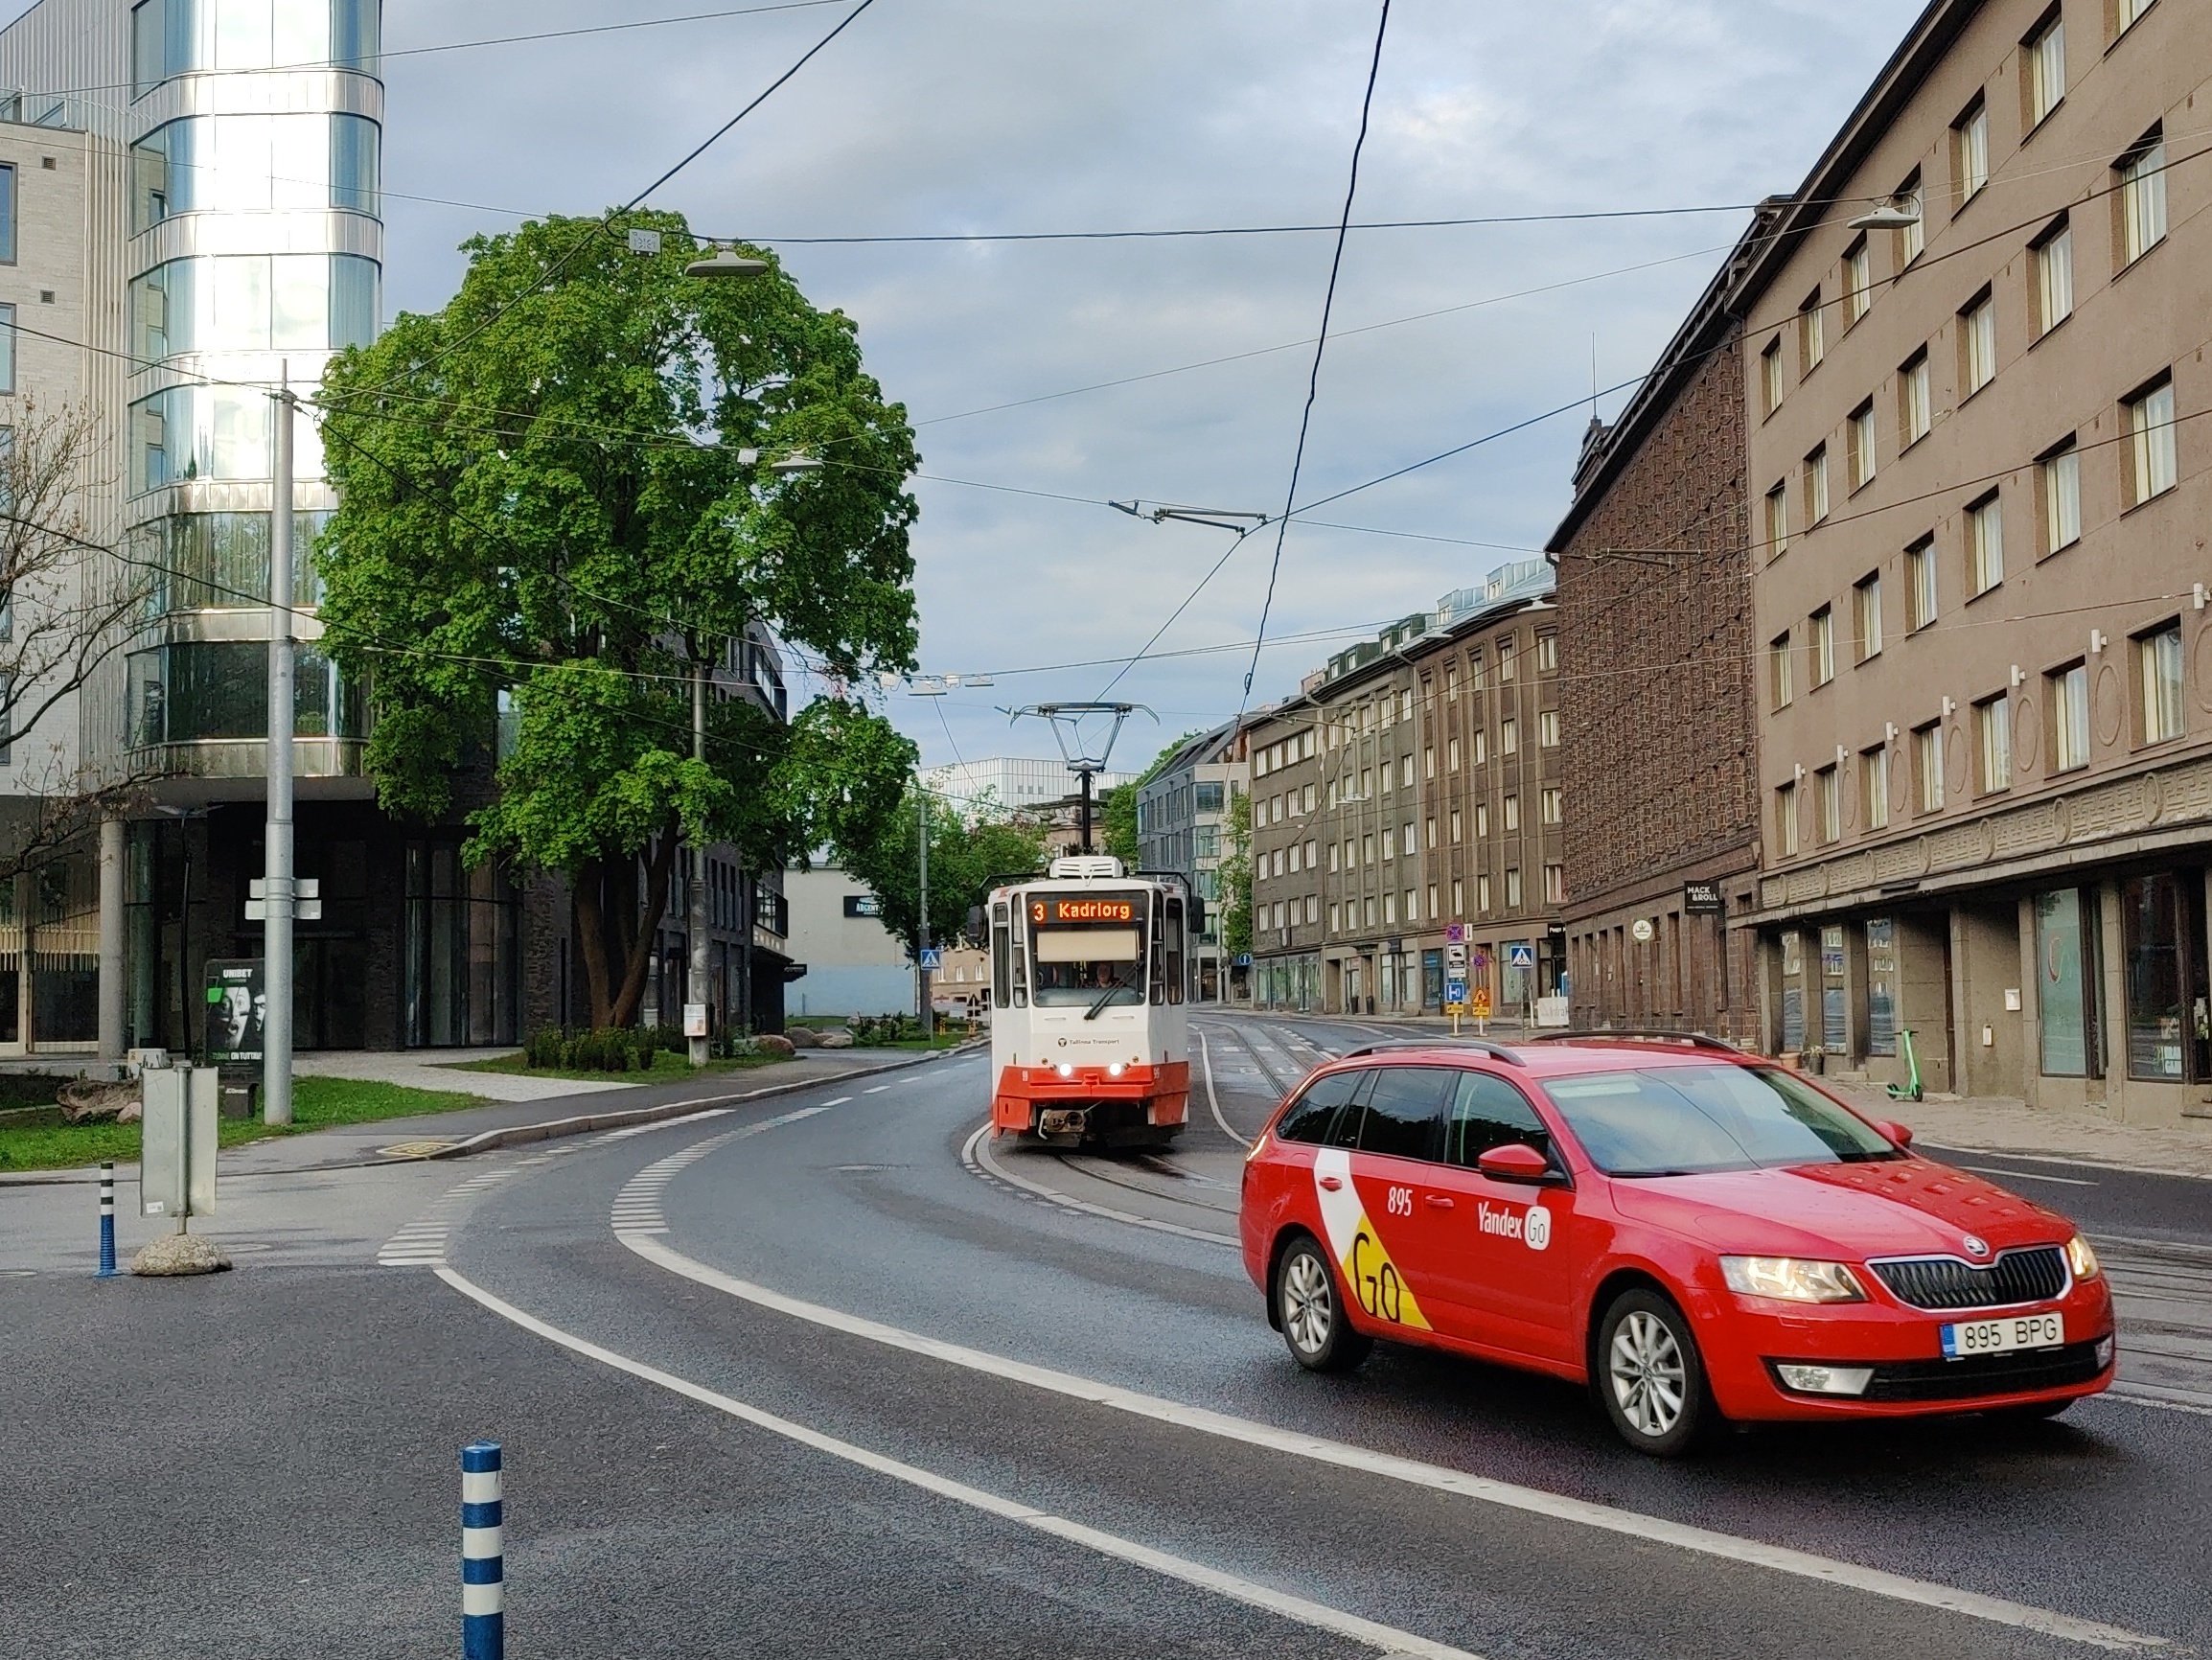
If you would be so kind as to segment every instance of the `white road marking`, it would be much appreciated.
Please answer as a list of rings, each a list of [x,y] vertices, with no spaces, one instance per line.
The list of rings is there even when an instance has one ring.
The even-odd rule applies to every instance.
[[[450,1218],[459,1206],[508,1177],[517,1166],[509,1165],[484,1169],[454,1185],[389,1238],[380,1250],[376,1258],[378,1265],[391,1267],[436,1267],[443,1266]]]
[[[833,1098],[820,1104],[826,1108],[850,1102],[854,1097],[847,1095]]]
[[[1930,1607],[2108,1649],[2133,1651],[2170,1647],[2167,1639],[1798,1550],[1536,1489],[1196,1407],[953,1344],[789,1297],[715,1270],[645,1237],[623,1236],[621,1242],[643,1258],[693,1281],[827,1328],[1139,1417],[1251,1445],[1686,1551],[1843,1586],[1901,1602]]]
[[[986,1491],[810,1428],[592,1343],[526,1313],[443,1266],[438,1274],[449,1286],[495,1315],[553,1344],[816,1451],[907,1485],[1278,1616],[1362,1643],[1387,1655],[1417,1656],[1425,1660],[1478,1660],[1463,1650],[1175,1556]]]
[[[1146,1217],[1078,1199],[1007,1171],[992,1155],[987,1144],[992,1125],[985,1123],[973,1134],[962,1148],[962,1161],[973,1173],[988,1176],[1061,1207],[1129,1225],[1210,1243],[1234,1247],[1240,1243],[1236,1237]]]
[[[879,1085],[867,1088],[863,1091],[863,1095],[870,1095],[887,1092],[890,1086],[887,1085]]]
[[[1249,1148],[1252,1144],[1252,1139],[1241,1135],[1230,1125],[1222,1112],[1216,1093],[1209,1045],[1202,1029],[1197,1034],[1200,1044],[1204,1075],[1212,1117],[1224,1133],[1239,1144]]]
[[[719,1107],[676,1118],[626,1127],[607,1132],[595,1138],[594,1141],[600,1143],[611,1142],[680,1125],[688,1125],[725,1115],[735,1109],[728,1107]]]
[[[726,1143],[820,1114],[827,1109],[828,1102],[784,1114],[698,1141],[643,1168],[632,1177],[617,1193],[611,1210],[611,1224],[618,1235],[667,1233],[669,1230],[660,1203],[666,1188],[680,1172]]]

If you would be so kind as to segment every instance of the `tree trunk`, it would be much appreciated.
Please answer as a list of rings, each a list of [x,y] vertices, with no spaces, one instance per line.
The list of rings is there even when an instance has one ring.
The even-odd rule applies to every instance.
[[[658,921],[664,911],[679,842],[679,830],[673,816],[659,838],[648,868],[646,889],[634,939],[628,952],[625,976],[611,1013],[611,1025],[625,1027],[635,1021],[656,946]]]
[[[604,862],[595,859],[585,861],[571,875],[576,921],[576,937],[587,988],[591,1026],[601,1029],[612,1024],[610,992],[611,966],[608,960],[605,912],[603,908]]]

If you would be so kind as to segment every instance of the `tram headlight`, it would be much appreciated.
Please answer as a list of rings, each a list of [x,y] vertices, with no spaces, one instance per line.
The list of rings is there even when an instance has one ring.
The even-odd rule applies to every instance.
[[[1125,1069],[1124,1063],[1114,1062],[1109,1064],[1107,1071],[1109,1076],[1118,1078],[1124,1074]]]
[[[1074,1071],[1072,1064],[1068,1062],[1057,1063],[1055,1070],[1060,1077],[1064,1079],[1072,1077]]]

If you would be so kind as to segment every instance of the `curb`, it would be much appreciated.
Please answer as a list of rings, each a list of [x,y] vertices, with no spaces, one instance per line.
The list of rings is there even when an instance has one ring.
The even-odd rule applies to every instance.
[[[339,1170],[393,1166],[403,1164],[457,1158],[538,1141],[683,1117],[706,1108],[765,1099],[828,1085],[837,1079],[814,1077],[787,1081],[735,1094],[687,1098],[648,1107],[582,1115],[483,1132],[429,1153],[305,1166],[299,1169],[265,1172],[269,1175],[308,1175]],[[98,1166],[89,1165],[58,1170],[0,1174],[0,1187],[88,1184],[99,1181]],[[839,1075],[848,1078],[895,1072],[987,1048],[987,1038]],[[137,1169],[136,1164],[118,1166],[119,1172]]]

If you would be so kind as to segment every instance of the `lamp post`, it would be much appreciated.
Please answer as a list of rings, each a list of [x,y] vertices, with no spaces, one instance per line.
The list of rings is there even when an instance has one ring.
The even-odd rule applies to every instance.
[[[292,1120],[294,860],[293,832],[293,730],[296,718],[292,595],[295,395],[289,387],[288,373],[274,397],[276,470],[270,544],[265,896],[264,1122],[288,1126]]]

